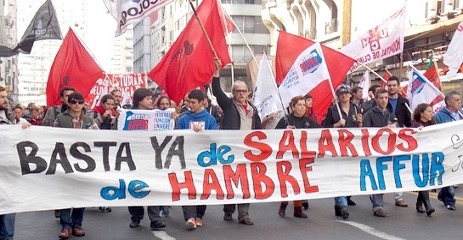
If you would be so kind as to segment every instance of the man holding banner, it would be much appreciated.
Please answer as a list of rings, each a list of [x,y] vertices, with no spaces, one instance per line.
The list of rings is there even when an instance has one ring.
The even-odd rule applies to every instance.
[[[215,71],[213,77],[212,85],[213,93],[216,98],[219,105],[223,110],[224,115],[223,116],[222,129],[237,130],[242,130],[261,129],[261,122],[256,108],[248,99],[249,92],[246,83],[241,81],[235,81],[232,87],[233,98],[229,98],[222,90],[220,84],[220,78],[221,60],[216,58],[215,61]],[[238,204],[238,219],[239,223],[247,225],[253,225],[254,223],[249,216],[249,203]],[[235,211],[236,204],[226,204],[223,209],[224,213],[224,221],[233,221],[232,215]]]
[[[205,100],[204,93],[197,89],[192,91],[188,94],[189,104],[190,107],[187,111],[179,120],[177,127],[177,129],[191,129],[196,132],[199,132],[203,130],[216,130],[218,129],[216,121],[214,117],[206,111],[206,110],[203,106]],[[186,220],[186,227],[190,230],[196,229],[196,227],[200,227],[203,225],[202,220],[206,210],[206,205],[198,205],[196,206],[182,206],[185,222]]]
[[[446,107],[442,109],[434,115],[434,117],[437,123],[440,124],[448,122],[463,120],[463,112],[461,108],[462,107],[461,100],[461,95],[455,91],[451,91],[445,95],[444,99]],[[438,195],[438,199],[443,202],[448,210],[456,210],[455,203],[456,203],[455,196],[455,190],[453,186],[449,186],[442,188]]]
[[[153,95],[151,90],[146,88],[139,88],[135,90],[133,97],[133,109],[146,110],[151,110],[153,105],[152,95]],[[149,218],[151,222],[149,227],[153,230],[164,229],[166,225],[161,216],[161,206],[148,206],[147,209]],[[132,206],[127,208],[131,215],[131,222],[129,226],[131,228],[135,228],[139,227],[140,222],[144,216],[144,206]]]

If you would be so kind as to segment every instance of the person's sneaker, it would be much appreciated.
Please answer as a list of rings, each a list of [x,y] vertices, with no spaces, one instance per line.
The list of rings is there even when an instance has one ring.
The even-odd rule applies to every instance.
[[[99,210],[105,213],[108,213],[112,211],[113,210],[109,207],[99,207]]]
[[[129,226],[131,228],[137,228],[139,226],[140,222],[139,220],[132,220],[132,221]]]
[[[303,209],[306,210],[309,208],[309,204],[308,200],[303,200],[302,203]]]
[[[395,203],[396,206],[403,207],[408,207],[408,204],[403,200],[396,200]]]
[[[453,205],[448,205],[445,207],[449,210],[456,210],[456,207]]]
[[[241,221],[238,222],[241,224],[248,225],[252,225],[255,223],[248,217],[243,218]]]
[[[374,216],[379,217],[386,217],[386,215],[384,211],[382,211],[384,210],[380,208],[379,210],[378,208],[378,210],[374,212]]]
[[[343,220],[347,220],[349,217],[349,212],[347,208],[348,207],[342,207],[340,211],[341,215],[343,219]]]
[[[202,227],[203,225],[202,219],[198,218],[195,218],[195,225],[198,227]]]
[[[223,219],[225,221],[233,221],[232,215],[227,213],[225,213]]]
[[[67,229],[62,229],[59,234],[59,238],[62,239],[68,239],[71,235],[71,229],[69,229],[65,228]]]
[[[84,236],[85,236],[85,231],[80,227],[76,227],[72,228],[72,235],[79,237]]]
[[[151,221],[150,226],[151,230],[157,230],[162,229],[166,227],[166,224],[163,222],[165,221],[159,220],[155,221]]]
[[[196,222],[194,218],[191,218],[187,220],[186,223],[186,227],[188,230],[192,230],[196,228]]]

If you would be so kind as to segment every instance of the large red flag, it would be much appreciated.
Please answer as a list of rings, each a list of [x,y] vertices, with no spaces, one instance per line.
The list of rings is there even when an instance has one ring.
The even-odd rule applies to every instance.
[[[47,105],[50,106],[61,104],[59,93],[60,89],[65,86],[69,86],[74,88],[85,97],[87,96],[97,80],[98,79],[103,77],[103,71],[84,47],[75,34],[70,28],[64,39],[62,44],[57,53],[51,67],[48,79],[46,91],[47,99]]]
[[[148,76],[167,92],[168,96],[177,103],[191,90],[199,86],[210,83],[215,68],[214,55],[209,46],[205,35],[202,31],[196,17],[193,15],[180,35],[158,65],[150,71]],[[231,62],[225,37],[226,34],[224,28],[222,17],[222,13],[216,0],[204,0],[198,8],[197,13],[213,45],[218,56],[221,60],[223,66]],[[228,24],[226,25],[231,27],[227,31],[232,31],[235,29]]]
[[[308,39],[298,36],[290,34],[286,32],[280,31],[277,45],[277,49],[275,62],[276,78],[277,85],[279,85],[284,79],[299,55],[310,46],[314,44],[314,42]],[[342,84],[347,72],[351,67],[355,61],[355,60],[337,51],[323,45],[321,45],[333,87],[336,88]],[[328,81],[323,81],[312,89],[309,92],[313,98],[313,102],[314,110],[317,115],[317,119],[323,120],[329,107],[332,103],[333,99]]]

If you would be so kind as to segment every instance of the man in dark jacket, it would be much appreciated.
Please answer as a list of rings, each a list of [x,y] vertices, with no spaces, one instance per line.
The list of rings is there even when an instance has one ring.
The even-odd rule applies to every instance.
[[[397,127],[397,120],[393,113],[391,113],[387,110],[388,100],[388,91],[384,89],[380,89],[375,93],[375,97],[377,104],[376,106],[365,114],[363,118],[363,127],[388,127],[392,128]],[[370,196],[370,200],[372,201],[373,207],[374,216],[381,217],[385,217],[386,215],[383,210],[383,194],[374,194]]]
[[[221,59],[215,59],[215,71],[213,76],[212,87],[213,93],[216,98],[219,105],[223,111],[222,129],[239,130],[261,129],[261,121],[258,115],[256,107],[252,103],[248,101],[248,96],[249,94],[247,85],[241,81],[235,81],[232,87],[233,98],[229,98],[222,90],[220,84],[220,77]],[[248,213],[250,204],[248,202],[243,204],[238,204],[238,221],[242,224],[249,225],[253,225],[253,222],[250,218]],[[228,204],[224,206],[224,221],[233,221],[232,215],[235,211],[236,204]]]
[[[67,109],[68,111],[69,107],[68,98],[71,93],[75,92],[75,89],[71,87],[65,86],[60,91],[60,96],[62,103],[61,105],[51,107],[46,111],[45,116],[42,121],[42,126],[53,126],[54,123],[59,113],[64,113]]]
[[[387,82],[387,86],[389,97],[388,102],[387,109],[397,117],[398,127],[411,127],[411,111],[409,101],[405,98],[400,95],[400,82],[397,76],[391,76]],[[402,192],[395,192],[394,195],[395,201],[395,205],[401,207],[407,207],[408,205],[403,199]]]

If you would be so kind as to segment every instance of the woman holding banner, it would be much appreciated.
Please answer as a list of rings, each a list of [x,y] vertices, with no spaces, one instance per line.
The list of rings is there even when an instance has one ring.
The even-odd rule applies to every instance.
[[[306,115],[307,108],[304,96],[297,96],[292,98],[290,103],[290,107],[292,111],[291,115],[286,116],[282,117],[275,128],[276,129],[286,129],[309,128],[319,128],[320,126],[314,121]],[[308,216],[302,212],[302,200],[297,200],[293,201],[294,207],[294,212],[293,216],[299,218],[307,218]],[[279,213],[280,217],[285,217],[285,210],[289,202],[285,201],[280,203]]]
[[[436,123],[433,117],[433,110],[432,106],[426,103],[423,103],[418,105],[415,109],[413,113],[412,120],[413,118],[413,123],[410,127],[417,128],[421,128],[432,125]],[[419,191],[416,204],[416,208],[417,212],[422,213],[426,213],[429,217],[435,210],[431,205],[429,197],[429,191]],[[425,209],[422,208],[424,204]]]

